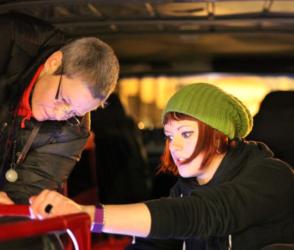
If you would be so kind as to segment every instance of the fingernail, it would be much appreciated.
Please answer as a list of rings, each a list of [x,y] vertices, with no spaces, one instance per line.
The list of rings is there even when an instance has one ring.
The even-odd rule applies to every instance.
[[[37,218],[41,220],[43,219],[43,216],[39,214],[37,214]]]
[[[29,208],[30,216],[31,219],[35,219],[36,218],[34,214],[33,210],[30,206]]]

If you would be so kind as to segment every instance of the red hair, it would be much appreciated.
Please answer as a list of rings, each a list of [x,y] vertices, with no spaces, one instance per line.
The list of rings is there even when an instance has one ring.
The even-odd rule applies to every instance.
[[[175,121],[184,120],[192,120],[198,122],[198,139],[194,151],[190,157],[182,163],[187,163],[193,160],[201,151],[205,154],[201,163],[200,169],[203,169],[209,165],[211,161],[213,156],[217,154],[221,154],[226,152],[229,146],[229,141],[228,137],[221,132],[194,118],[188,115],[183,114],[175,112],[170,112],[165,115],[163,124],[165,124],[172,120],[177,120]],[[161,157],[161,162],[158,173],[163,172],[170,172],[175,175],[178,175],[178,171],[176,166],[171,156],[169,148],[169,141],[170,140],[166,139],[164,151]]]

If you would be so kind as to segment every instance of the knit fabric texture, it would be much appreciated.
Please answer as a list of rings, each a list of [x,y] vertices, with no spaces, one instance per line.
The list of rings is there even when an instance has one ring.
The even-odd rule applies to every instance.
[[[205,83],[198,83],[185,86],[175,93],[169,100],[163,112],[162,119],[169,112],[176,112],[188,115],[201,121],[213,128],[225,134],[231,139],[246,137],[252,129],[253,121],[251,114],[244,104],[238,99],[236,97],[225,92],[221,89],[213,85]]]

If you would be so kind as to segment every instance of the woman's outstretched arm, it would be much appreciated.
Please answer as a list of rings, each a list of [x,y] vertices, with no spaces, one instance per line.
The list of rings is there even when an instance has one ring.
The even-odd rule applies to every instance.
[[[122,234],[127,235],[133,235],[143,237],[148,236],[151,226],[151,216],[148,207],[143,203],[135,203],[137,204],[117,205],[103,205],[103,226],[102,231],[106,233]],[[76,203],[70,199],[56,192],[57,191],[44,190],[37,196],[31,197],[30,202],[34,215],[38,218],[47,218],[62,215],[83,212],[87,213],[90,217],[92,222],[94,222],[96,208],[95,206],[81,205]],[[51,204],[49,211],[48,210],[48,204]]]

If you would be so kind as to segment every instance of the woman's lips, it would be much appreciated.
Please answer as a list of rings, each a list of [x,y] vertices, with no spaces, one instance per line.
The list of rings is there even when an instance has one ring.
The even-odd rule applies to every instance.
[[[182,158],[174,157],[174,161],[177,166],[181,166],[182,164],[185,160],[186,159]]]

